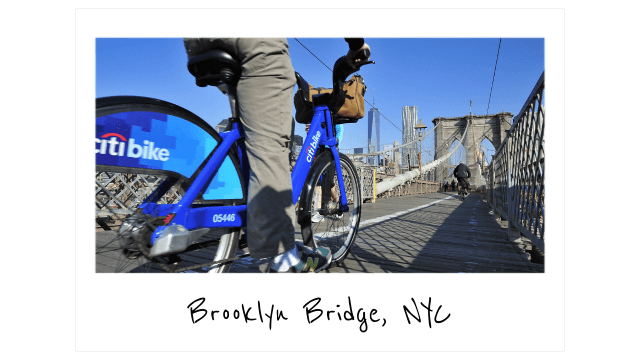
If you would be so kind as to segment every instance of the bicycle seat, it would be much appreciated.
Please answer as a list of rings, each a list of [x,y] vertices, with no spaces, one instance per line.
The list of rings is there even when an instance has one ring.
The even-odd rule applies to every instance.
[[[188,61],[188,67],[189,71],[196,79],[196,86],[205,87],[209,85],[214,86],[225,84],[233,86],[237,84],[241,71],[239,63],[232,55],[225,51],[220,49],[214,49],[205,53],[191,57]]]

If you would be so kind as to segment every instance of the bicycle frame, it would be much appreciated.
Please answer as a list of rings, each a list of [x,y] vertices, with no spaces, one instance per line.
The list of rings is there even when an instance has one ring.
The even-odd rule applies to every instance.
[[[191,204],[216,174],[229,151],[236,144],[242,175],[248,185],[249,167],[246,158],[246,150],[244,144],[244,133],[241,123],[236,119],[230,119],[231,127],[230,131],[220,133],[223,141],[216,146],[206,164],[180,200],[178,204],[155,204],[150,202],[159,197],[156,192],[150,195],[138,209],[138,213],[151,214],[155,216],[166,216],[165,225],[157,227],[151,237],[151,244],[155,245],[161,238],[168,243],[174,241],[185,243],[190,241],[176,239],[186,239],[190,236],[189,231],[199,228],[213,228],[242,227],[246,226],[246,205],[207,206],[192,208]],[[314,110],[314,115],[300,155],[294,167],[292,174],[293,195],[292,202],[295,204],[300,195],[312,164],[320,146],[328,147],[335,161],[339,188],[341,196],[341,209],[344,213],[349,210],[337,147],[337,140],[334,136],[331,113],[327,105],[319,105]],[[169,250],[171,245],[161,245]],[[158,190],[167,187],[162,184]]]
[[[348,211],[347,200],[345,191],[337,146],[337,140],[333,134],[333,126],[330,111],[326,105],[320,105],[314,109],[314,115],[309,128],[308,134],[303,145],[302,150],[294,167],[292,174],[293,198],[294,204],[300,195],[301,191],[318,148],[321,146],[329,147],[336,164],[336,171],[341,197],[341,210],[344,212]],[[306,155],[303,159],[305,161],[300,161],[300,157],[305,151]]]

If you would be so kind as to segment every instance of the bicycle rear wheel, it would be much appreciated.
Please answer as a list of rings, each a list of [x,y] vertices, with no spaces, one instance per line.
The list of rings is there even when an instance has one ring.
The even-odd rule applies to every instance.
[[[173,271],[235,256],[240,232],[238,228],[212,229],[197,242],[178,255],[171,255],[149,258],[148,229],[142,231],[143,224],[150,229],[162,224],[157,212],[134,222],[139,229],[128,228],[122,229],[122,224],[131,224],[136,209],[150,194],[161,186],[161,191],[151,203],[164,204],[175,204],[198,174],[206,160],[222,139],[214,129],[196,115],[176,105],[159,100],[141,97],[128,96],[96,99],[96,221],[100,226],[96,233],[96,272],[160,272]],[[198,206],[236,205],[245,203],[244,187],[237,156],[233,149],[223,163],[221,169],[194,202]],[[212,272],[228,272],[232,263],[213,265]],[[204,234],[208,229],[194,229]],[[206,272],[206,268],[195,272]],[[164,178],[172,181],[163,183]]]
[[[338,211],[341,200],[334,158],[327,150],[321,154],[314,162],[305,183],[305,189],[300,199],[302,205],[298,215],[303,237],[313,237],[316,245],[330,249],[332,254],[332,267],[342,263],[347,256],[356,238],[360,220],[362,200],[360,182],[354,165],[346,155],[340,153],[340,163],[349,212]],[[321,220],[314,223],[311,218],[317,212],[322,216]],[[324,189],[322,196],[318,193]]]

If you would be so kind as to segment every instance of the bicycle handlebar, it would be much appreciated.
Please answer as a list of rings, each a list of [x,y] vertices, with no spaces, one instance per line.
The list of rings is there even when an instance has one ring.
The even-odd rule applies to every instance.
[[[356,69],[349,66],[346,60],[346,56],[342,56],[335,62],[333,70],[333,90],[330,103],[334,103],[339,100],[339,96],[341,93],[342,86],[348,76],[353,73],[360,70],[362,66],[370,64],[375,64],[375,61],[367,61],[358,63]],[[306,101],[311,101],[311,97],[309,95],[309,84],[304,80],[300,74],[296,72],[296,79],[299,89],[301,89],[303,98]],[[357,53],[354,59],[359,59],[363,60],[368,58],[370,54],[369,48]]]
[[[346,56],[342,56],[335,62],[333,72],[333,94],[339,94],[339,89],[341,89],[342,85],[348,76],[360,70],[362,66],[370,64],[375,64],[375,61],[369,61],[358,63],[356,68],[352,68],[346,61]],[[358,53],[354,58],[354,60],[358,59],[362,60],[366,59],[370,57],[370,49],[365,49]]]

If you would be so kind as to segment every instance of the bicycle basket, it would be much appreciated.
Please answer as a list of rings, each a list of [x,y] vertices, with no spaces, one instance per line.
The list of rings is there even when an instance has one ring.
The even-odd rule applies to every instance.
[[[354,123],[365,116],[364,97],[366,90],[363,78],[359,74],[355,74],[347,81],[343,84],[339,98],[337,103],[331,106],[331,110],[334,115],[335,124],[346,123]],[[299,88],[294,97],[294,104],[296,112],[295,118],[298,123],[305,124],[310,124],[313,116],[313,107],[311,101],[305,101]],[[316,88],[309,85],[309,98],[316,94],[327,93],[332,93],[334,89],[326,89],[322,87]]]

